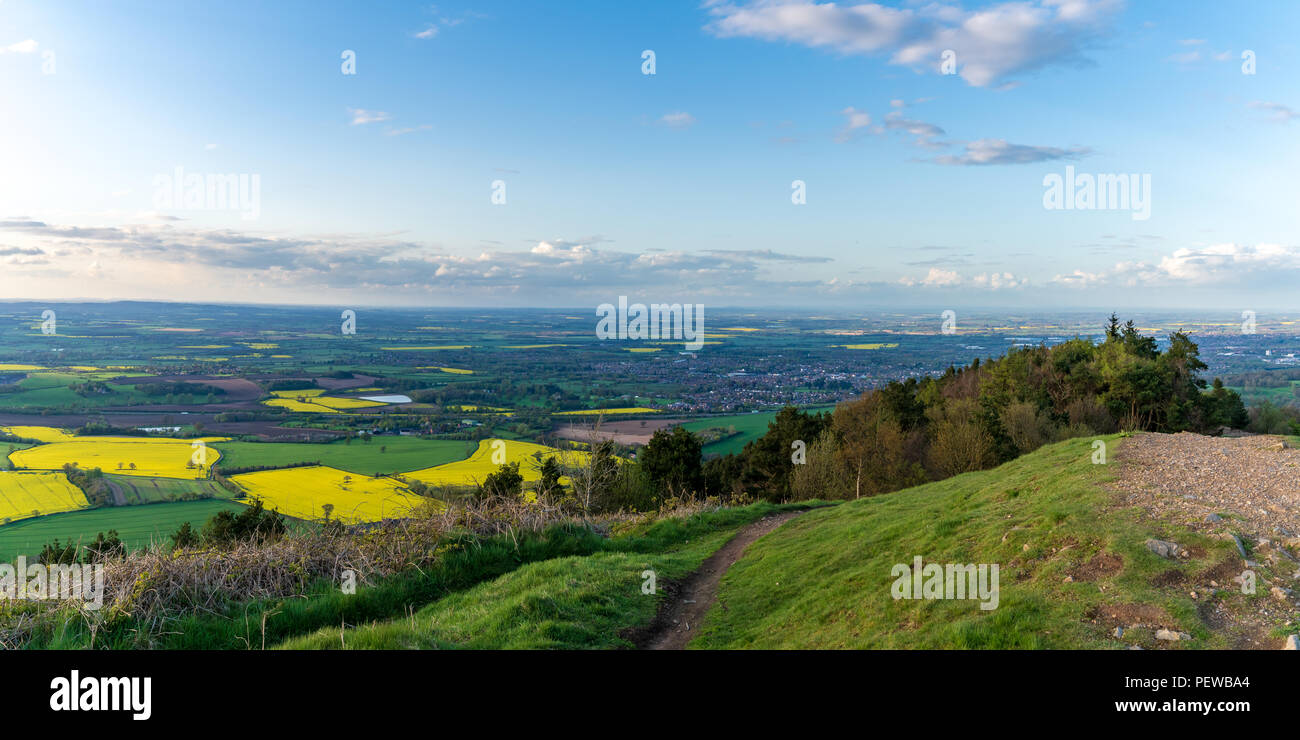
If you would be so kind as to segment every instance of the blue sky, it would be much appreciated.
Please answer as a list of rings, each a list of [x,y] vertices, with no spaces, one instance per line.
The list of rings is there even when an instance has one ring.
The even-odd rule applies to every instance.
[[[195,3],[0,1],[0,299],[119,298],[404,305],[596,305],[618,297],[749,306],[973,306],[1285,309],[1300,271],[1300,220],[1295,217],[1300,123],[1296,3],[1124,2],[1117,0],[1039,0],[953,4],[733,0],[729,2]],[[1044,207],[1045,176],[1077,174],[1149,175],[1149,218],[1135,220],[1133,208],[1050,210]],[[159,181],[181,167],[186,174],[257,176],[256,211],[159,202]],[[655,75],[642,74],[643,50],[655,51]],[[356,54],[356,75],[342,74],[343,51]],[[794,180],[806,183],[806,203],[791,202]],[[1254,55],[1254,74],[1242,73],[1246,51]],[[497,182],[504,183],[504,204],[491,200]]]

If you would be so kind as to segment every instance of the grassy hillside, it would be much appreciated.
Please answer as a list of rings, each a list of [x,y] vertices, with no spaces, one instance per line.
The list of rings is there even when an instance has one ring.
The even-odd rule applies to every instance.
[[[1211,614],[1251,613],[1268,595],[1267,586],[1251,597],[1241,594],[1231,579],[1243,568],[1231,543],[1147,518],[1141,510],[1116,507],[1114,494],[1102,487],[1113,469],[1092,462],[1092,437],[1051,445],[997,468],[808,512],[754,543],[729,572],[692,648],[1064,649],[1069,648],[1220,648],[1237,646],[1249,619],[1214,619]],[[642,570],[655,570],[661,582],[689,574],[736,530],[727,525],[690,538],[674,537],[659,548],[585,554],[530,564],[433,603],[403,618],[340,630],[336,627],[283,644],[291,648],[574,648],[627,646],[626,631],[648,625],[658,604],[638,591]],[[978,600],[893,599],[894,564],[911,564],[918,554],[924,563],[999,564],[998,608],[981,611]],[[1192,557],[1169,561],[1150,552],[1144,543],[1153,538],[1177,541]],[[1189,634],[1190,641],[1158,641],[1154,634],[1161,628]],[[1111,461],[1124,439],[1104,436]]]
[[[1216,581],[1224,608],[1249,610],[1249,599],[1268,599],[1267,586],[1254,596],[1243,596],[1230,580],[1243,567],[1231,544],[1145,518],[1141,511],[1113,507],[1114,496],[1099,485],[1112,476],[1108,465],[1091,464],[1091,437],[1054,444],[996,468],[804,514],[754,544],[725,576],[717,600],[692,648],[1113,648],[1139,644],[1149,649],[1158,646],[1231,647],[1237,637],[1227,625],[1214,632],[1198,615]],[[1000,564],[1000,603],[995,610],[982,611],[977,600],[895,600],[891,594],[894,564],[911,564],[917,554],[927,563]],[[1175,562],[1158,557],[1145,547],[1147,538],[1173,540],[1192,551],[1192,557]],[[1191,633],[1192,642],[1156,642],[1153,631],[1161,627]],[[1111,461],[1123,439],[1105,436]],[[1127,628],[1123,639],[1114,638],[1114,626]]]
[[[760,504],[656,522],[646,527],[635,527],[604,542],[598,552],[527,563],[503,575],[449,595],[401,617],[342,630],[336,625],[281,644],[288,649],[437,649],[454,648],[489,649],[567,649],[632,647],[625,631],[651,623],[661,599],[642,593],[643,572],[653,569],[662,592],[662,582],[687,576],[743,526],[774,512],[807,506]]]

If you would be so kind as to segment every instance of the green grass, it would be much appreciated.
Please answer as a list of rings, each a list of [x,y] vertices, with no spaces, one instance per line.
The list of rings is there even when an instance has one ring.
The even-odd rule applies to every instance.
[[[743,526],[775,511],[804,507],[757,504],[748,507],[659,521],[642,531],[633,531],[601,543],[602,547],[592,552],[528,563],[499,577],[449,595],[402,617],[344,629],[334,626],[282,643],[284,649],[425,649],[434,648],[503,649],[570,649],[631,647],[621,632],[650,623],[662,598],[641,593],[644,570],[654,570],[658,580],[679,579],[694,570]]]
[[[132,549],[145,548],[152,541],[165,541],[184,521],[190,521],[196,529],[210,517],[223,510],[239,511],[243,505],[222,501],[196,501],[136,506],[101,508],[43,516],[0,526],[0,562],[8,562],[19,555],[35,557],[44,545],[57,539],[63,543],[92,541],[97,533],[115,529],[125,544]]]
[[[340,441],[319,444],[301,443],[237,442],[216,443],[211,445],[223,454],[217,468],[236,468],[258,466],[285,466],[297,463],[315,462],[363,475],[379,473],[407,472],[465,459],[477,444],[461,440],[427,440],[416,437],[390,436],[376,436],[369,443],[354,439],[350,444]]]
[[[10,470],[14,469],[12,464],[7,457],[10,452],[15,452],[34,446],[30,443],[12,442],[0,441],[0,470]]]
[[[198,496],[217,499],[233,499],[234,495],[212,480],[191,480],[160,478],[150,478],[112,474],[104,474],[105,479],[124,495],[127,505],[133,505],[182,501],[185,496]]]
[[[1112,475],[1108,466],[1091,464],[1091,437],[1051,445],[992,470],[973,473],[800,516],[754,544],[724,577],[717,601],[691,648],[835,649],[852,648],[1081,648],[1122,647],[1109,627],[1087,619],[1092,606],[1142,603],[1165,610],[1170,620],[1195,637],[1194,647],[1224,647],[1225,638],[1204,629],[1186,587],[1153,585],[1153,577],[1174,568],[1193,578],[1230,555],[1231,544],[1147,519],[1135,509],[1110,509],[1114,497],[1100,485]],[[982,611],[977,600],[895,600],[891,595],[894,564],[911,565],[916,554],[926,563],[999,564],[1000,600],[996,610]],[[1150,553],[1143,544],[1149,538],[1171,539],[1204,552],[1192,560],[1173,564]],[[1064,579],[1101,551],[1122,557],[1122,568],[1091,581]],[[1121,439],[1105,436],[1112,458]]]

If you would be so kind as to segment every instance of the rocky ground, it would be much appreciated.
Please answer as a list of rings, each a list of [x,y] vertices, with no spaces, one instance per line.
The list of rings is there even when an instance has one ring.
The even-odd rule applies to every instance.
[[[1201,617],[1211,629],[1225,629],[1237,635],[1236,648],[1276,648],[1277,640],[1269,635],[1277,626],[1295,622],[1297,615],[1297,594],[1300,584],[1300,472],[1300,450],[1289,447],[1281,437],[1265,435],[1233,438],[1209,437],[1187,433],[1171,434],[1143,433],[1125,439],[1115,457],[1116,477],[1111,486],[1119,493],[1118,506],[1138,508],[1152,518],[1184,525],[1207,535],[1232,541],[1241,561],[1221,564],[1214,587],[1240,589],[1240,571],[1249,571],[1256,577],[1256,589],[1264,598],[1247,600],[1244,607],[1229,609],[1211,593],[1201,609]],[[1176,544],[1154,541],[1147,546],[1162,557],[1171,555],[1163,549]]]

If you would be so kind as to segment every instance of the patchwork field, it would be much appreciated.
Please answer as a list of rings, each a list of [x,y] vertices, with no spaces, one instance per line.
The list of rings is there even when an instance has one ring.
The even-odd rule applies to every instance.
[[[412,494],[403,486],[391,479],[349,474],[345,471],[325,466],[310,466],[237,475],[229,478],[244,490],[249,499],[261,499],[266,507],[296,518],[307,520],[324,519],[326,504],[333,507],[329,518],[351,524],[377,521],[406,515],[432,500]]]
[[[80,489],[70,483],[63,473],[17,472],[0,472],[0,525],[22,519],[75,510],[89,506],[87,499]]]
[[[220,437],[183,439],[132,437],[101,437],[89,436],[32,447],[9,454],[10,461],[15,467],[39,470],[58,470],[68,463],[74,463],[83,469],[98,468],[104,471],[136,476],[191,479],[206,478],[208,468],[192,464],[193,443],[201,441],[208,445],[227,440]],[[221,453],[210,445],[205,453],[208,467],[216,463]]]
[[[473,443],[461,440],[429,440],[407,436],[381,436],[366,442],[354,440],[349,444],[342,440],[323,444],[293,443],[223,442],[213,446],[222,453],[220,468],[246,468],[256,466],[285,466],[304,463],[316,463],[364,475],[412,471],[465,459],[473,448]]]
[[[540,467],[549,457],[557,457],[560,464],[580,465],[587,461],[589,453],[578,451],[566,451],[543,445],[521,441],[496,439],[482,440],[476,451],[468,459],[407,473],[404,477],[435,485],[477,485],[498,469],[501,463],[520,463],[519,472],[528,483],[540,479]],[[498,457],[499,462],[493,462],[494,453],[500,449],[504,449],[504,458]]]

